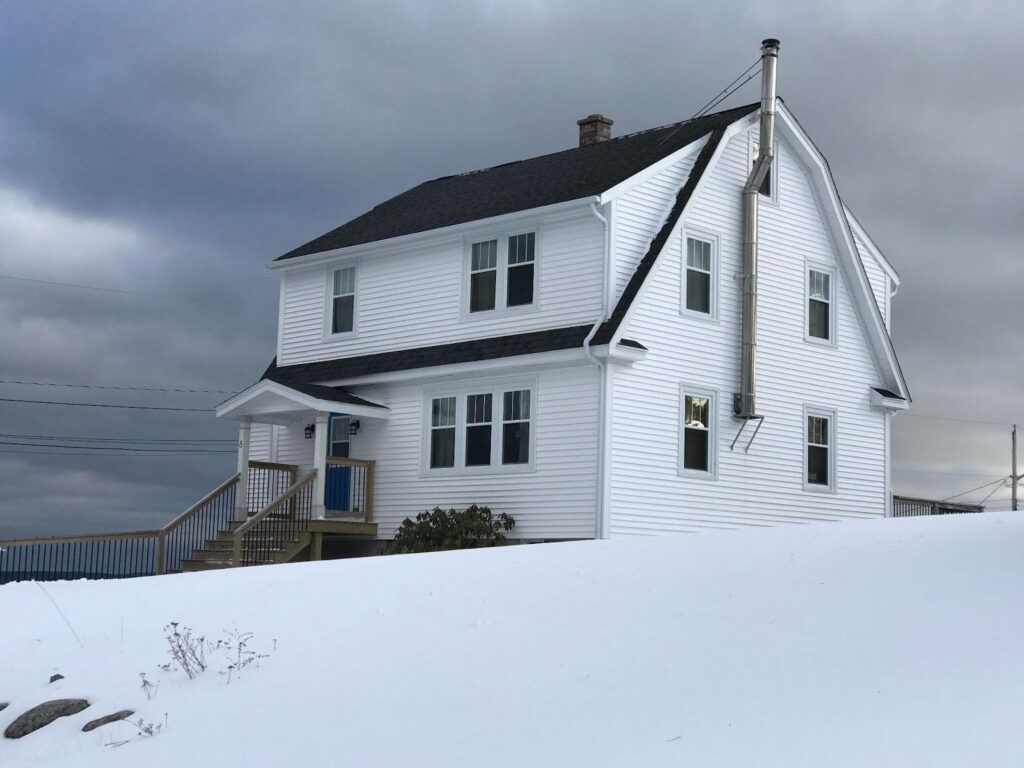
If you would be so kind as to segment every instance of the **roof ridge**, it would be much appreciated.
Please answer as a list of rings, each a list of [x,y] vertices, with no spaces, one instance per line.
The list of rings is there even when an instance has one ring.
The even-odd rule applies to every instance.
[[[496,164],[494,165],[442,176],[422,182],[419,186],[449,179],[466,177],[486,172],[507,166],[537,160],[592,147],[600,147],[654,132],[670,129],[676,129],[693,122],[722,116],[730,112],[738,112],[759,106],[759,102],[748,104],[695,117],[691,117],[684,120],[635,131],[582,147],[571,147],[556,151]]]

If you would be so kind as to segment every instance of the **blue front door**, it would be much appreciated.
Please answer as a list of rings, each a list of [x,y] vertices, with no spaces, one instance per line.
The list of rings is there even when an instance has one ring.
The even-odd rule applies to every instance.
[[[326,468],[324,505],[326,510],[336,512],[349,512],[351,508],[351,467],[328,463]],[[334,458],[350,458],[349,417],[332,414],[329,425],[328,456]]]

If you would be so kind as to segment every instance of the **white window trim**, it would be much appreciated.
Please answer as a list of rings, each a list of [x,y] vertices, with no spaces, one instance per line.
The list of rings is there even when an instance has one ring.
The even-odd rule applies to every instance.
[[[677,415],[678,437],[678,448],[677,471],[681,477],[714,481],[718,479],[718,423],[719,391],[714,389],[682,383],[679,388],[679,402]],[[709,433],[709,467],[707,471],[692,469],[684,467],[685,434],[685,399],[687,395],[691,396],[708,398],[710,402],[709,412],[710,416]]]
[[[681,240],[680,315],[706,322],[719,322],[720,239],[718,235],[695,228],[689,228],[685,226],[681,229]],[[688,237],[710,243],[711,249],[710,313],[704,313],[689,309],[686,304],[688,272],[688,252],[687,241]]]
[[[327,265],[324,280],[324,342],[345,340],[358,338],[360,297],[361,291],[361,268],[358,260],[348,260],[341,262],[334,262]],[[334,273],[338,270],[351,267],[355,269],[355,290],[353,304],[353,331],[334,333],[333,327]]]
[[[770,171],[772,179],[770,196],[759,195],[759,201],[777,207],[779,206],[780,166],[780,139],[776,134],[775,143],[775,154],[772,160]],[[748,135],[748,162],[746,171],[748,177],[756,158],[759,145],[759,139],[756,131],[751,131]]]
[[[838,315],[838,281],[835,267],[809,260],[805,260],[802,278],[803,282],[803,334],[805,342],[819,346],[828,347],[837,347]],[[809,332],[810,309],[810,274],[811,270],[829,275],[829,339],[823,339],[811,336]]]
[[[467,235],[463,238],[461,284],[460,320],[474,322],[485,319],[534,313],[540,310],[540,274],[542,266],[542,242],[540,226],[526,226],[497,232],[483,232],[473,235]],[[533,303],[511,307],[507,306],[508,260],[508,241],[512,236],[534,233]],[[472,261],[472,244],[488,240],[497,240],[497,269],[495,291],[495,309],[470,312]]]
[[[838,484],[837,479],[838,427],[837,410],[804,404],[800,432],[803,445],[801,473],[803,488],[807,492],[833,494],[837,493]],[[829,419],[829,485],[810,484],[807,479],[809,442],[808,437],[807,421],[809,417],[821,417]]]
[[[536,378],[517,378],[513,379],[491,379],[472,382],[461,382],[447,386],[437,385],[423,389],[423,414],[421,420],[421,449],[420,476],[426,478],[457,476],[489,476],[532,473],[536,471],[536,447],[539,409],[538,382]],[[501,464],[502,446],[504,393],[512,390],[530,390],[530,462],[523,464]],[[468,395],[492,393],[491,465],[465,466],[466,402]],[[430,437],[432,400],[436,398],[456,396],[455,467],[430,468]]]

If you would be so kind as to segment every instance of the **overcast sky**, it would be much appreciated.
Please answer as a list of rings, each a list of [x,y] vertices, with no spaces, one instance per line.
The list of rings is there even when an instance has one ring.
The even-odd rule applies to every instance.
[[[894,465],[897,492],[941,498],[1009,474],[1009,422],[1023,421],[1024,154],[1021,150],[1024,14],[1016,3],[833,3],[343,2],[0,0],[0,376],[1,380],[215,391],[162,393],[0,383],[0,397],[207,409],[257,378],[274,353],[277,289],[264,263],[424,179],[567,148],[576,144],[576,119],[596,110],[614,118],[616,135],[685,119],[756,58],[762,37],[780,37],[779,92],[830,161],[841,194],[904,278],[895,306],[894,340],[915,399],[913,417],[897,417]],[[234,424],[217,422],[208,412],[121,410],[0,402],[0,434],[206,441],[207,455],[33,456],[76,450],[6,445],[35,439],[0,437],[0,537],[156,527],[232,473]],[[123,292],[85,290],[13,278],[98,286]],[[757,100],[756,80],[728,104]]]

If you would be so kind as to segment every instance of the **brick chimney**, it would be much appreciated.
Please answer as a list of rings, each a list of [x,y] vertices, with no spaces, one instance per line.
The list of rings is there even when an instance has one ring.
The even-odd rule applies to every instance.
[[[614,124],[612,120],[598,113],[594,113],[582,119],[577,121],[579,128],[579,147],[611,140],[611,126]]]

